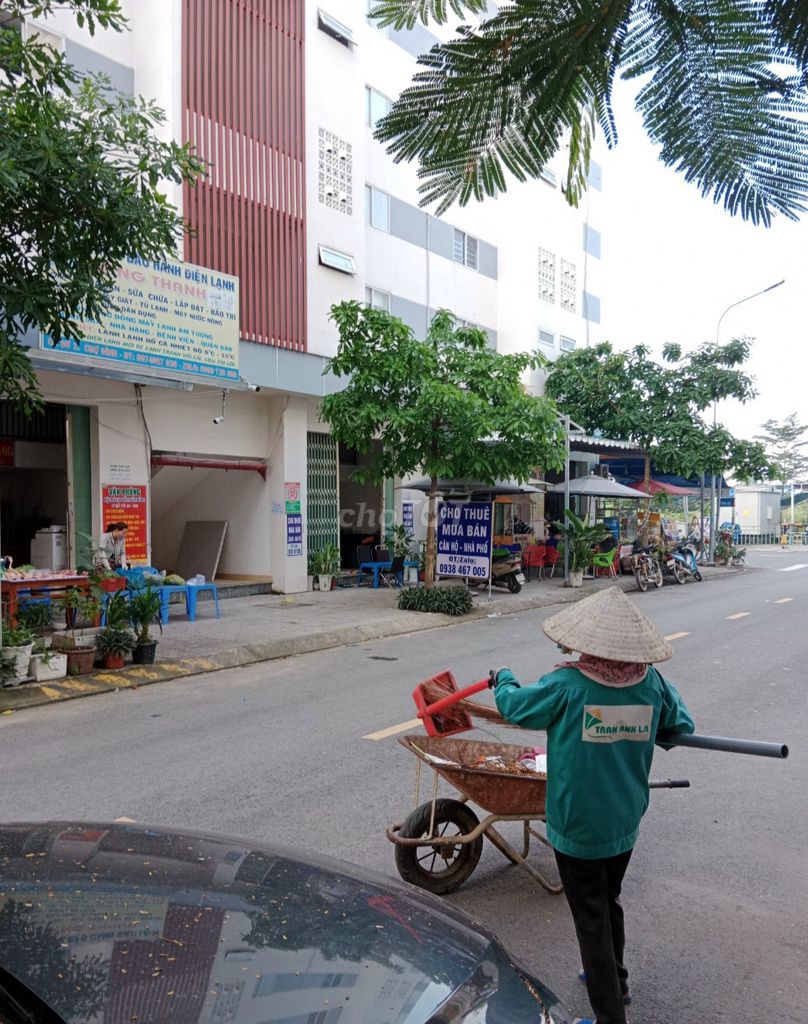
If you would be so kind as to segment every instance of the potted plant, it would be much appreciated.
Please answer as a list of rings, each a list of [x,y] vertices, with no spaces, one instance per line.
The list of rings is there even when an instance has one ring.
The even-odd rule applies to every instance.
[[[18,681],[16,677],[16,655],[11,654],[8,650],[0,647],[0,684],[4,687],[9,687],[17,685]]]
[[[29,671],[36,682],[43,682],[55,680],[65,677],[67,673],[67,653],[55,651],[40,640],[35,646],[31,659]]]
[[[570,578],[567,586],[574,587],[582,587],[583,573],[592,562],[593,546],[606,538],[609,532],[607,528],[601,524],[589,525],[582,519],[577,516],[569,509],[565,509],[566,523],[558,522],[554,524],[561,533],[569,553]]]
[[[162,634],[162,625],[160,619],[161,606],[159,590],[150,583],[133,591],[128,604],[128,612],[129,620],[135,632],[135,645],[132,650],[133,664],[153,664],[158,641],[150,637],[150,626],[157,624]]]
[[[128,627],[110,625],[101,630],[96,639],[96,649],[102,659],[104,668],[109,669],[118,669],[123,667],[125,655],[131,652],[135,645],[135,636]]]
[[[66,633],[54,633],[51,645],[60,649],[75,650],[80,648],[94,650],[95,638],[100,628],[101,608],[100,601],[91,594],[77,588],[70,588],[66,593],[62,603],[65,611]]]
[[[5,652],[14,662],[12,685],[16,685],[28,676],[29,665],[35,639],[34,633],[25,626],[20,625],[15,627],[4,625],[2,635],[2,645]]]
[[[332,544],[326,544],[314,557],[320,591],[330,591],[333,577],[339,573],[340,565],[340,555],[338,549]]]
[[[314,578],[317,573],[316,564],[317,566],[317,557],[316,553],[309,553],[307,560],[307,587],[308,591],[313,591],[314,587]]]
[[[404,525],[399,524],[393,527],[391,533],[392,552],[394,558],[403,558],[408,561],[412,556],[412,552],[413,536]],[[406,569],[407,581],[410,583],[417,583],[418,579],[418,567],[409,565]]]
[[[17,618],[18,624],[26,627],[36,634],[41,637],[50,636],[54,629],[53,605],[47,600],[31,600],[26,602],[18,609]]]

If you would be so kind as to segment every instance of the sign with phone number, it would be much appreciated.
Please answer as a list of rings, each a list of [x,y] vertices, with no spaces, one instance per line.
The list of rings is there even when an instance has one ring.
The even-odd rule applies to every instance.
[[[488,578],[492,551],[493,531],[492,508],[489,502],[443,502],[438,509],[438,534],[437,575],[469,578]]]

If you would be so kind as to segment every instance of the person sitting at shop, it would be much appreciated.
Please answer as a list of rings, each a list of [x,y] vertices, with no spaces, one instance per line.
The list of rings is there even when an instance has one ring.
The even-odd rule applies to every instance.
[[[548,529],[545,536],[544,541],[545,546],[555,548],[557,548],[561,538],[561,534],[559,529],[555,524],[551,524]]]
[[[106,563],[104,567],[114,571],[120,569],[124,570],[128,568],[125,543],[127,524],[123,522],[116,522],[106,525],[106,532],[101,539],[101,549]]]
[[[601,553],[607,553],[614,550],[617,546],[617,542],[613,534],[609,532],[606,538],[593,546],[594,550]]]

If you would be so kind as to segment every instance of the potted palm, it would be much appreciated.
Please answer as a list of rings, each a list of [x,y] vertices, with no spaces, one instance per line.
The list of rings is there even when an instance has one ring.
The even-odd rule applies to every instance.
[[[29,665],[35,639],[34,633],[27,626],[19,625],[15,627],[4,626],[2,633],[2,647],[8,659],[13,659],[13,674],[9,685],[16,685],[28,676]]]
[[[399,558],[410,559],[412,556],[412,551],[413,537],[405,525],[400,524],[394,526],[391,532],[392,552],[394,558]],[[408,582],[413,583],[417,583],[418,579],[418,567],[412,566],[406,569]]]
[[[97,651],[102,660],[105,669],[118,669],[123,667],[125,655],[132,651],[135,645],[135,637],[131,630],[127,627],[116,625],[110,625],[101,630],[96,639],[96,645]]]
[[[59,649],[75,650],[80,649],[94,649],[96,636],[100,628],[101,606],[99,600],[91,594],[76,588],[70,588],[66,593],[62,603],[65,613],[66,630],[62,633],[56,632],[52,638],[52,646]]]
[[[594,545],[605,539],[609,532],[607,528],[601,524],[589,525],[569,509],[565,509],[566,523],[558,522],[554,524],[560,531],[569,554],[570,577],[567,585],[571,587],[582,587],[583,573],[592,562],[593,550]]]
[[[328,544],[314,555],[320,592],[331,590],[333,577],[338,574],[340,567],[340,555],[338,549],[332,544]]]
[[[133,591],[128,606],[129,620],[135,633],[135,645],[132,650],[132,662],[138,664],[153,664],[155,657],[155,652],[158,641],[150,636],[150,626],[157,624],[162,634],[162,625],[160,619],[161,606],[159,590],[150,583]]]

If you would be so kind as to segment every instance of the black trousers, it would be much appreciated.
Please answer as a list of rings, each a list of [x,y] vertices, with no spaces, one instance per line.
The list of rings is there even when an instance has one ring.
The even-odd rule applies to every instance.
[[[573,857],[554,851],[558,868],[577,934],[590,1002],[598,1024],[627,1024],[623,997],[628,991],[628,973],[623,962],[625,939],[623,911],[619,901],[622,883],[632,852],[630,850],[610,858],[588,860]]]

